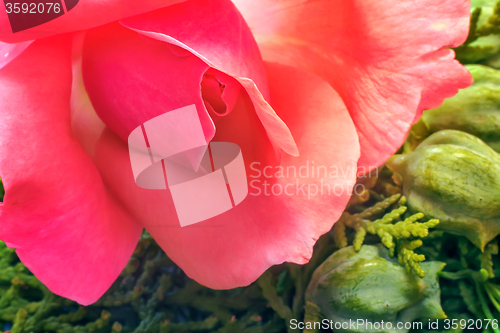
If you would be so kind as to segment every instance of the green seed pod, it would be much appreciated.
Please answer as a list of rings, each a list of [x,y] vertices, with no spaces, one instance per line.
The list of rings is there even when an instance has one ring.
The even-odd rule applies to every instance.
[[[421,264],[427,273],[425,278],[420,278],[416,274],[408,273],[405,268],[398,264],[397,260],[389,257],[389,251],[381,244],[374,246],[364,244],[358,252],[351,246],[336,251],[317,268],[306,291],[306,301],[311,302],[319,306],[324,317],[328,319],[336,332],[408,332],[408,329],[396,329],[398,323],[410,322],[419,318],[446,318],[440,304],[440,293],[437,274],[444,267],[444,263],[438,262],[425,262]],[[355,321],[358,325],[351,325]],[[384,321],[383,327],[379,326]]]
[[[487,67],[479,65],[470,65],[466,66],[471,73],[474,79],[474,85],[462,90],[455,96],[447,100],[438,108],[431,110],[424,111],[422,117],[418,123],[412,128],[412,132],[418,133],[421,138],[444,129],[454,129],[466,132],[478,137],[497,151],[500,152],[500,71]],[[421,135],[424,131],[426,135]]]
[[[439,219],[440,223],[435,227],[451,233],[467,237],[475,245],[483,251],[485,245],[500,233],[500,155],[479,139],[467,133],[454,130],[442,130],[430,136],[420,144],[416,150],[406,155],[395,155],[387,162],[387,166],[395,173],[395,180],[402,185],[404,194],[407,198],[407,205],[410,211],[424,213],[426,217]]]

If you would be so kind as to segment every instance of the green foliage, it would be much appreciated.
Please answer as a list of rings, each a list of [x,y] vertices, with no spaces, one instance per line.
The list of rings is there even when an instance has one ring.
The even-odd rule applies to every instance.
[[[458,285],[463,302],[465,303],[468,311],[475,315],[476,318],[494,320],[499,320],[500,316],[500,285],[492,280],[495,276],[493,269],[493,263],[492,254],[498,254],[498,247],[497,243],[490,243],[486,248],[484,253],[477,256],[476,263],[482,268],[475,270],[468,268],[454,272],[441,272],[440,276],[446,279],[459,281]],[[491,332],[500,333],[500,328],[496,325],[492,325],[484,332]]]
[[[470,27],[469,34],[464,44],[454,49],[458,58],[463,63],[476,63],[491,58],[500,51],[500,19],[500,3],[495,0],[471,0],[472,11],[470,21]]]
[[[282,318],[289,322],[292,318],[292,312],[290,308],[286,305],[284,303],[283,299],[277,295],[276,289],[273,285],[274,276],[270,272],[266,272],[259,278],[258,283],[262,289],[263,295],[269,302],[270,307]]]
[[[492,255],[497,255],[498,253],[498,244],[494,242],[492,242],[487,245],[483,253],[481,253],[478,257],[481,263],[481,270],[487,272],[487,277],[490,278],[494,278],[495,276],[493,269],[493,265]]]
[[[216,291],[206,288],[187,278],[166,256],[147,233],[141,239],[137,248],[124,271],[108,292],[95,304],[85,307],[53,294],[34,277],[18,259],[14,250],[8,248],[0,241],[0,322],[7,330],[12,322],[11,333],[44,332],[70,333],[75,332],[162,332],[233,332],[238,331],[252,333],[282,332],[285,328],[284,322],[267,306],[268,300],[262,295],[268,293],[270,289],[265,289],[264,294],[256,283],[249,287],[225,291]]]
[[[304,333],[316,333],[320,330],[314,328],[314,323],[321,322],[324,318],[322,314],[321,313],[321,309],[315,304],[311,302],[306,302],[305,309],[304,322],[306,323],[310,323],[310,325],[305,324],[307,325],[303,332]],[[309,330],[307,327],[308,326],[312,327]]]
[[[396,194],[376,204],[360,213],[352,215],[346,212],[342,216],[340,220],[333,226],[334,241],[339,248],[343,248],[347,246],[348,242],[346,235],[346,227],[350,228],[355,230],[353,246],[356,251],[360,250],[367,233],[380,237],[381,241],[389,250],[390,256],[394,256],[397,246],[398,250],[398,259],[401,265],[404,265],[408,270],[412,270],[421,277],[425,277],[425,273],[422,269],[419,263],[425,259],[425,256],[417,254],[413,251],[423,243],[419,239],[408,241],[409,238],[420,237],[426,237],[428,234],[428,229],[436,226],[440,221],[433,219],[423,223],[416,222],[425,216],[419,212],[404,219],[400,218],[407,210],[405,197],[398,194]],[[380,218],[372,221],[368,219],[382,213],[397,202],[399,206],[386,213]]]
[[[90,311],[70,301],[54,295],[29,272],[24,265],[20,263],[13,249],[7,248],[5,244],[0,241],[0,323],[13,323],[11,333],[34,332],[59,332],[63,333],[97,331],[102,328],[109,326],[110,318],[109,313],[105,311],[98,312]],[[79,324],[83,318],[87,318],[85,324]]]

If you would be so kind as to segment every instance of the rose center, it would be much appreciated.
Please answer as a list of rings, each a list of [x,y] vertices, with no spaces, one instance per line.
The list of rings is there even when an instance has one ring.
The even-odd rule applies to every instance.
[[[219,117],[228,115],[232,110],[239,95],[241,86],[235,79],[215,69],[209,69],[204,75],[201,84],[201,88],[202,98],[208,111],[215,120]]]

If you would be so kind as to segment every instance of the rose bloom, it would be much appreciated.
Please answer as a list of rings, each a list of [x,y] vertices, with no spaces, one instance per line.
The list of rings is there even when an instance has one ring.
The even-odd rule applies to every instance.
[[[308,263],[316,240],[330,229],[346,207],[358,175],[383,164],[402,144],[411,126],[425,109],[433,108],[472,82],[468,71],[454,60],[454,52],[446,47],[457,47],[468,36],[469,0],[209,0],[84,0],[62,17],[22,32],[12,33],[2,1],[0,7],[0,173],[7,193],[0,208],[0,239],[16,250],[21,261],[53,292],[85,305],[96,301],[118,277],[132,253],[145,227],[167,254],[190,277],[208,287],[220,289],[249,285],[270,266],[284,262]],[[196,105],[206,142],[233,142],[241,148],[250,187],[246,199],[230,211],[196,224],[181,228],[169,190],[146,190],[136,185],[132,172],[127,142],[130,132],[150,119],[188,105]],[[326,166],[328,174],[278,176],[277,169]],[[316,195],[300,190],[301,184],[310,190],[328,185],[333,191]],[[339,172],[330,175],[332,166]]]

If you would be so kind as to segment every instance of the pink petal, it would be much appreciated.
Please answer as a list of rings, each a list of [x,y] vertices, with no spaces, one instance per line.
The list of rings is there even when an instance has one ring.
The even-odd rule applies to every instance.
[[[314,73],[328,81],[342,97],[353,119],[359,134],[362,154],[359,163],[360,171],[374,168],[382,164],[401,146],[411,125],[422,109],[440,104],[444,98],[454,95],[459,88],[467,87],[472,81],[469,73],[452,58],[452,51],[441,51],[443,47],[459,45],[467,38],[469,19],[469,0],[445,0],[441,1],[425,0],[388,0],[384,1],[368,0],[320,0],[314,1],[292,0],[233,0],[252,29],[265,60],[295,66]]]
[[[126,264],[135,247],[142,229],[105,187],[98,172],[88,156],[70,132],[71,54],[70,41],[62,38],[52,38],[35,42],[0,72],[0,175],[6,189],[6,195],[0,207],[0,239],[16,249],[21,261],[53,292],[85,305],[96,301],[112,284]]]
[[[41,25],[25,30],[13,33],[7,13],[2,0],[0,3],[0,41],[14,43],[43,38],[57,34],[88,29],[109,23],[124,18],[131,16],[136,15],[181,2],[186,0],[146,0],[142,1],[130,0],[79,0],[74,7],[65,14]]]
[[[288,122],[301,152],[301,157],[283,156],[280,164],[285,168],[289,166],[302,167],[325,166],[329,174],[336,171],[336,175],[322,179],[309,173],[307,178],[294,177],[291,171],[289,178],[254,178],[257,174],[250,166],[252,162],[260,162],[260,169],[276,166],[279,160],[247,94],[242,94],[231,113],[219,119],[214,141],[226,141],[236,143],[241,147],[247,167],[248,181],[265,180],[283,187],[289,184],[288,192],[295,195],[257,195],[255,187],[263,190],[263,183],[252,183],[249,189],[250,193],[241,204],[221,215],[187,227],[180,227],[169,190],[143,190],[134,183],[127,146],[122,140],[109,130],[104,132],[95,150],[95,162],[107,184],[118,197],[145,226],[171,258],[192,278],[211,288],[229,288],[246,285],[252,282],[265,270],[272,265],[284,262],[306,263],[310,258],[313,246],[318,237],[328,231],[341,214],[350,196],[354,184],[359,154],[359,144],[355,128],[345,107],[339,97],[328,84],[313,75],[280,65],[268,64],[267,70],[273,107],[281,118]],[[331,194],[317,195],[307,191],[308,186],[319,188],[324,183],[331,187]],[[332,193],[335,185],[336,194]]]
[[[200,89],[202,79],[209,66],[195,56],[175,46],[144,37],[116,23],[89,31],[86,36],[83,47],[82,72],[87,92],[97,113],[107,126],[121,137],[126,143],[130,133],[144,122],[167,112],[194,104],[197,108],[207,143],[211,140],[215,133],[215,127],[211,118],[205,108]]]
[[[250,96],[260,119],[273,143],[291,155],[298,155],[297,147],[287,127],[267,102],[268,92],[265,73],[261,57],[253,36],[241,15],[229,0],[191,0],[183,3],[142,15],[121,20],[121,24],[144,35],[188,50],[212,67],[235,78],[246,90]],[[210,15],[206,13],[215,13]]]
[[[239,82],[230,76],[214,69],[209,69],[205,74],[201,84],[201,88],[203,99],[210,108],[209,112],[214,121],[220,117],[228,114],[231,112],[235,105],[241,90],[241,86]]]
[[[25,50],[31,43],[31,41],[27,41],[29,42],[24,42],[16,44],[9,44],[1,42],[0,43],[0,69],[7,65],[9,63],[13,60]]]
[[[442,49],[425,55],[427,62],[422,62],[420,66],[416,66],[410,70],[420,77],[425,85],[432,88],[424,89],[413,123],[417,122],[422,115],[422,111],[439,107],[445,98],[453,96],[457,93],[457,88],[464,88],[472,83],[472,79],[468,71],[454,60],[454,51],[449,49]]]

